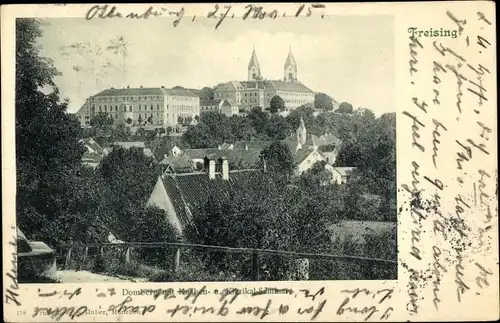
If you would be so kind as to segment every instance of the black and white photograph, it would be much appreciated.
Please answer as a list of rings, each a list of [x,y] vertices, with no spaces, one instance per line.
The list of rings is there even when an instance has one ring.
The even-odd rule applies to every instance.
[[[213,18],[185,16],[173,27],[171,18],[130,19],[70,18],[16,18],[15,25],[15,136],[18,283],[174,282],[397,280],[396,124],[394,16],[393,15],[330,15],[318,20],[297,17],[251,21],[227,18],[219,27]]]

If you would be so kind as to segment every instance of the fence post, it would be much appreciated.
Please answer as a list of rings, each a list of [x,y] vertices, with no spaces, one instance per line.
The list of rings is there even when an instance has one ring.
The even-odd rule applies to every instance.
[[[86,247],[85,248],[83,257],[83,261],[85,261],[87,259],[89,247],[88,246]]]
[[[65,269],[68,269],[69,267],[70,262],[71,258],[72,247],[71,249],[70,247],[66,256],[65,263]]]
[[[180,267],[180,248],[177,248],[175,251],[173,261],[173,272],[176,273],[177,273]]]
[[[252,258],[252,278],[256,281],[260,280],[259,279],[259,266],[260,268],[258,253],[257,251],[253,251]]]
[[[129,247],[127,247],[125,255],[125,260],[128,264],[130,261],[130,252],[131,248]]]

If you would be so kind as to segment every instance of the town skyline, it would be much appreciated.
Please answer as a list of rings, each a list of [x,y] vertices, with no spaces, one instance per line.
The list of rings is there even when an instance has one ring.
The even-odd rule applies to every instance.
[[[323,22],[325,28],[336,28],[340,32],[332,34],[325,29],[318,33],[318,26],[305,19],[299,22],[285,19],[281,22],[263,21],[253,29],[239,21],[234,21],[220,30],[207,29],[204,25],[212,22],[206,19],[198,24],[181,25],[176,29],[171,28],[170,19],[126,22],[128,27],[124,34],[124,24],[114,21],[73,19],[43,19],[43,36],[40,41],[42,55],[51,58],[62,75],[54,80],[64,98],[70,100],[68,112],[75,113],[80,109],[86,98],[108,88],[179,86],[198,89],[215,86],[222,82],[246,80],[248,63],[254,47],[258,56],[263,78],[270,80],[279,80],[283,78],[283,66],[291,47],[298,66],[298,80],[315,92],[324,92],[339,102],[350,102],[354,107],[368,108],[378,115],[395,111],[392,90],[394,82],[392,23],[391,17],[346,17],[338,16]],[[353,43],[349,38],[360,38],[367,24],[375,24],[386,30],[385,37],[366,38]],[[98,47],[105,48],[119,41],[124,51],[97,55]],[[94,52],[85,59],[71,46],[76,44],[83,45]],[[189,42],[183,41],[186,34],[195,39]],[[155,30],[160,30],[163,37],[159,38]],[[107,28],[105,36],[98,31]],[[208,54],[210,48],[215,48],[213,54]],[[367,54],[369,49],[377,51]],[[177,50],[167,50],[173,46]],[[63,47],[70,50],[64,53]]]

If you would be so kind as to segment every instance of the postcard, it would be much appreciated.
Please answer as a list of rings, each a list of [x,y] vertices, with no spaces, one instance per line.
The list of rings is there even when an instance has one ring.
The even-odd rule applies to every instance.
[[[497,150],[496,21],[493,1],[459,1],[453,2],[361,3],[76,4],[12,5],[1,6],[3,307],[5,322],[204,322],[267,321],[272,322],[447,321],[494,320],[499,318]]]

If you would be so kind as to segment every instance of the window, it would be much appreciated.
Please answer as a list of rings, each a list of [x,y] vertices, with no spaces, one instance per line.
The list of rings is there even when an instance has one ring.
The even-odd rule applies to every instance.
[[[152,103],[151,105],[151,109],[152,111],[154,107]]]
[[[107,112],[107,107],[108,106],[104,105],[104,111]]]
[[[139,103],[138,108],[140,112],[141,109],[141,105]]]
[[[118,105],[115,105],[115,111],[118,111]]]
[[[129,112],[132,112],[132,106],[129,106]]]
[[[157,105],[157,109],[159,110],[160,109],[160,105],[158,103]]]

